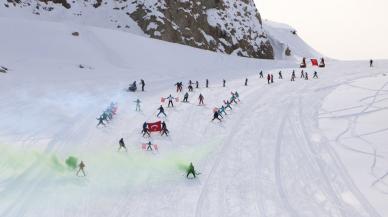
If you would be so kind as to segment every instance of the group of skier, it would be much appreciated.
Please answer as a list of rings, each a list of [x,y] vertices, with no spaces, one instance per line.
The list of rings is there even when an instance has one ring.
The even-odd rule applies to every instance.
[[[239,96],[239,94],[236,90],[235,92],[231,92],[231,96],[229,100],[224,100],[224,104],[220,107],[218,108],[216,107],[213,111],[213,119],[210,121],[218,120],[221,122],[222,122],[223,116],[221,115],[227,115],[226,109],[233,110],[231,104],[232,106],[232,103],[236,104],[240,101]]]
[[[308,73],[303,70],[301,70],[301,73],[300,78],[305,80],[309,80],[309,76]],[[267,83],[269,84],[274,83],[274,78],[273,74],[267,74]],[[294,82],[296,77],[295,70],[292,71],[292,72],[290,81]],[[279,71],[278,75],[278,79],[283,79],[283,76],[282,71]],[[318,72],[316,71],[314,71],[313,78],[318,79]],[[260,78],[264,78],[263,71],[260,71],[259,74]],[[246,82],[247,84],[247,79]]]
[[[117,104],[112,102],[108,108],[104,111],[103,112],[100,116],[100,117],[97,118],[98,122],[97,126],[102,125],[106,126],[106,123],[111,120],[112,120],[114,115],[116,115],[117,109]]]

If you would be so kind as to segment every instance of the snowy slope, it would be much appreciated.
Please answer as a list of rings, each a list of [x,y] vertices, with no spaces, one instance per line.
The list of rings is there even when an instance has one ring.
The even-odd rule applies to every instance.
[[[145,1],[131,0],[126,1],[118,0],[107,1],[103,0],[89,1],[84,0],[76,1],[58,0],[56,5],[53,1],[39,0],[22,0],[18,1],[8,1],[0,5],[0,17],[6,17],[16,19],[20,18],[60,22],[73,23],[119,30],[135,34],[222,53],[265,59],[300,59],[301,56],[317,58],[321,56],[298,37],[291,34],[292,28],[286,25],[265,21],[264,25],[253,0],[236,1],[226,0],[199,0],[194,3],[190,1],[163,1],[149,0]],[[290,57],[284,56],[287,46],[291,48],[292,52]]]
[[[376,69],[371,70],[363,63],[345,63],[329,61],[327,69],[319,70],[320,80],[298,80],[294,83],[289,82],[290,71],[299,64],[294,61],[270,61],[240,58],[169,43],[112,30],[66,23],[0,18],[0,27],[7,30],[0,35],[0,65],[8,67],[10,72],[0,75],[0,195],[0,216],[137,216],[320,216],[378,217],[387,215],[386,211],[362,192],[347,171],[319,124],[319,111],[324,100],[336,87],[359,78],[380,74],[388,68],[388,62],[380,62]],[[182,81],[186,84],[189,79],[200,81],[201,87],[190,95],[190,104],[177,103],[175,108],[167,110],[166,122],[171,134],[168,138],[154,134],[150,140],[159,145],[159,152],[143,152],[140,144],[149,141],[139,135],[143,121],[156,121],[156,111],[162,97],[175,92],[174,82]],[[239,91],[242,100],[221,123],[210,121],[213,108],[220,105],[235,90]],[[76,177],[63,163],[70,154],[86,162],[87,178]],[[113,101],[118,103],[118,113],[107,127],[96,127],[96,117]],[[285,80],[275,79],[275,84],[267,85],[265,80],[257,78],[260,70],[275,74],[280,70],[284,72]],[[124,91],[130,82],[142,78],[147,82],[146,92],[130,93]],[[192,161],[201,174],[197,180],[186,180],[183,167]],[[128,152],[117,152],[118,140],[123,137],[128,147]],[[134,112],[134,101],[137,97],[142,100],[142,112]],[[205,106],[196,106],[199,92],[205,95]],[[202,88],[205,78],[210,79],[210,89]],[[221,79],[227,79],[227,88],[221,88]],[[249,87],[243,87],[243,80],[249,77]],[[78,37],[70,35],[74,31],[81,33]],[[379,195],[382,202],[387,195]],[[311,76],[312,69],[307,69]]]

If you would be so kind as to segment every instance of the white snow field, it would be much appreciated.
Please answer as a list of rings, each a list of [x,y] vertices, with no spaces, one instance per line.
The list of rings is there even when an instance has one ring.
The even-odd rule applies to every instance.
[[[326,69],[307,69],[311,79],[313,70],[319,71],[319,79],[302,80],[298,68],[296,82],[290,82],[290,73],[298,63],[291,61],[266,61],[228,56],[111,30],[70,24],[0,18],[0,26],[3,31],[0,35],[0,65],[9,68],[8,72],[0,74],[0,217],[7,217],[99,216],[164,217],[225,217],[229,216],[292,217],[387,217],[387,168],[387,120],[385,100],[387,77],[382,76],[388,69],[388,61],[377,61],[371,70],[366,62],[346,62],[328,61]],[[141,144],[149,141],[139,134],[144,121],[157,121],[156,110],[160,104],[160,98],[172,94],[181,98],[183,94],[176,94],[174,83],[182,80],[186,85],[189,79],[200,82],[200,87],[190,95],[190,103],[177,103],[175,108],[166,108],[168,117],[164,118],[171,133],[167,138],[154,133],[150,140],[159,146],[159,151],[142,151]],[[229,97],[231,91],[239,91],[241,102],[220,122],[211,122],[213,108]],[[111,102],[117,102],[119,112],[106,127],[96,127],[96,119]],[[78,177],[64,162],[71,155],[85,162],[87,177]],[[146,92],[130,93],[125,91],[129,83],[142,78],[146,81]],[[198,179],[186,179],[185,168],[191,161],[200,173]],[[275,83],[269,85],[257,75],[260,70],[275,75]],[[129,151],[118,152],[118,141],[123,136]],[[142,102],[142,112],[136,112],[134,101],[138,97]],[[205,96],[205,106],[197,106],[199,92]],[[277,79],[278,70],[283,70],[284,80]],[[203,88],[206,77],[210,82],[210,88]],[[245,77],[249,77],[249,86],[243,86]],[[221,87],[222,78],[227,80],[226,88]],[[75,31],[81,34],[77,37],[70,34]]]

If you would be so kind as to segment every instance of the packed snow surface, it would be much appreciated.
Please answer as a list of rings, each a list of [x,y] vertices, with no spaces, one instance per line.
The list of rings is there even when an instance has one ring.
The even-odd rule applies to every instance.
[[[0,27],[7,30],[0,35],[0,66],[8,67],[7,73],[0,73],[0,217],[98,216],[207,217],[211,216],[324,217],[378,217],[388,216],[388,211],[383,205],[387,200],[387,146],[385,97],[387,78],[382,75],[388,70],[388,62],[378,61],[371,70],[366,62],[344,62],[328,61],[325,69],[307,69],[310,80],[299,79],[300,70],[296,69],[297,80],[290,83],[290,74],[299,63],[290,61],[266,61],[229,56],[150,39],[127,33],[73,24],[0,18]],[[154,133],[150,139],[142,137],[140,133],[143,121],[152,122],[161,120],[155,116],[162,98],[170,94],[181,99],[184,93],[176,93],[174,84],[182,80],[186,86],[189,79],[200,82],[200,87],[190,94],[189,103],[175,102],[175,108],[166,108],[167,118],[163,118],[171,134],[167,138]],[[229,98],[231,91],[239,91],[241,101],[220,121],[211,122],[213,109]],[[97,126],[96,119],[111,102],[117,103],[118,112],[106,127]],[[71,155],[85,162],[87,177],[77,177],[74,170],[68,168],[65,161]],[[146,80],[146,91],[133,93],[125,91],[129,84],[140,79]],[[197,179],[186,179],[185,169],[191,161],[200,174]],[[274,74],[275,82],[269,85],[257,74],[261,71]],[[141,145],[149,141],[158,145],[159,151],[143,151]],[[119,138],[124,138],[129,152],[117,151]],[[141,99],[142,112],[135,112],[135,99]],[[205,98],[205,106],[198,106],[198,96],[201,92]],[[318,71],[319,79],[312,79],[313,70]],[[278,79],[277,74],[282,69],[284,80]],[[210,87],[204,88],[204,79],[209,79]],[[248,87],[243,85],[245,78],[249,79]],[[226,87],[222,88],[222,79],[226,79]],[[72,35],[76,30],[80,36]]]

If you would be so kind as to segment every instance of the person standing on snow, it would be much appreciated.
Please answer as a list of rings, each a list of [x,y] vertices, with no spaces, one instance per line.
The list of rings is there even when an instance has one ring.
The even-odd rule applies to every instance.
[[[199,83],[200,82],[196,81],[196,86],[197,90],[199,87]]]
[[[216,119],[217,119],[221,122],[222,121],[219,117],[219,113],[218,110],[216,111],[214,111],[213,116],[212,122],[213,121]]]
[[[140,82],[141,84],[142,92],[144,92],[145,88],[145,82],[142,78]]]
[[[118,151],[121,151],[119,150],[124,149],[126,152],[127,150],[126,146],[122,137],[119,141],[119,147]]]
[[[82,160],[79,165],[78,164],[79,169],[76,174],[78,177],[79,175],[79,173],[82,172],[84,177],[85,175],[86,177],[86,174],[84,170],[84,169],[86,166]]]
[[[209,81],[210,80],[206,79],[206,88],[210,87],[209,86]]]
[[[148,131],[148,126],[146,122],[144,122],[143,125],[142,130],[143,136],[144,138],[146,134],[147,135],[150,137],[151,136],[149,130]]]
[[[314,72],[313,78],[319,79],[318,78],[318,73],[319,72],[315,71]]]
[[[171,93],[166,99],[168,99],[168,106],[169,108],[171,104],[172,107],[174,107],[173,102],[173,100],[176,98],[172,97]]]
[[[271,76],[269,73],[267,76],[267,83],[270,84]]]
[[[165,135],[168,136],[169,132],[169,130],[168,130],[165,122],[163,120],[161,128],[161,136]]]
[[[152,146],[152,144],[150,140],[147,144],[147,149],[145,150],[149,151],[153,151]]]
[[[194,179],[195,177],[196,179],[196,175],[198,175],[196,172],[194,167],[192,163],[190,163],[189,168],[187,170],[187,176],[185,177],[189,178],[189,175],[192,174]]]
[[[295,76],[296,78],[295,74],[295,70],[293,70],[291,77],[291,81],[295,81]]]
[[[271,83],[274,83],[274,77],[272,73],[271,76]]]
[[[222,113],[226,115],[227,115],[226,110],[224,109],[226,109],[224,105],[222,105],[218,110],[220,115],[222,115]]]
[[[260,71],[259,76],[260,74],[260,78],[264,78],[263,73],[263,71]]]
[[[373,67],[373,60],[371,58],[370,63],[370,67]]]
[[[158,118],[160,114],[162,114],[166,117],[167,117],[166,112],[165,114],[164,109],[162,105],[160,105],[160,107],[156,110],[159,110],[159,113],[157,115]]]
[[[309,73],[305,72],[305,80],[308,80],[308,74]]]
[[[226,87],[226,81],[227,80],[223,79],[223,87]]]
[[[302,69],[300,78],[305,78],[305,75],[303,70]]]
[[[248,86],[248,78],[246,78],[245,81],[244,85],[247,86]]]
[[[97,127],[102,124],[102,125],[106,126],[106,123],[105,125],[104,120],[107,121],[106,118],[105,119],[103,115],[102,115],[98,118],[96,119],[99,121],[97,125]]]
[[[228,108],[231,110],[233,110],[231,106],[231,102],[229,102],[228,99],[225,103],[225,109]]]
[[[184,100],[182,101],[187,103],[188,102],[188,98],[189,96],[188,92],[186,92],[183,99]]]
[[[190,84],[188,87],[189,92],[193,92],[193,86]]]
[[[141,111],[141,106],[140,105],[141,101],[138,99],[134,101],[136,104],[136,111]]]
[[[202,94],[200,94],[198,100],[199,98],[199,105],[204,105],[204,98]]]
[[[283,79],[282,72],[283,71],[279,71],[279,79]]]

